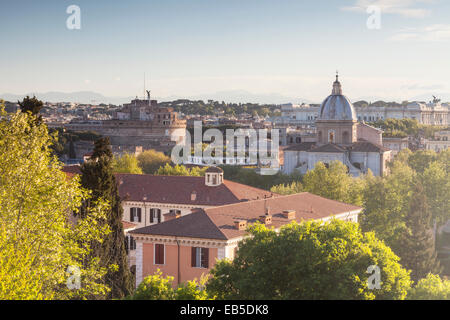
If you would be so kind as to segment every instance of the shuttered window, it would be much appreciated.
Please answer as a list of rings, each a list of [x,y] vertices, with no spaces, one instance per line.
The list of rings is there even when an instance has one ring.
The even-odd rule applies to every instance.
[[[203,268],[209,268],[209,248],[192,247],[191,252],[191,265],[192,267]]]
[[[150,210],[150,223],[155,223],[153,222],[160,223],[161,221],[161,209],[153,208],[151,209]]]
[[[162,244],[155,244],[154,247],[154,258],[155,264],[157,264],[161,265],[165,264],[164,247],[164,245]]]
[[[132,207],[131,209],[130,207],[130,222],[141,222],[141,208]]]

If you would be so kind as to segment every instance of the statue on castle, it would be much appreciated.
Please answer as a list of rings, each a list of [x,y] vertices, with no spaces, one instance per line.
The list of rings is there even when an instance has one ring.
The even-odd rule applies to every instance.
[[[438,103],[442,100],[440,99],[439,99],[435,96],[433,94],[433,103]]]

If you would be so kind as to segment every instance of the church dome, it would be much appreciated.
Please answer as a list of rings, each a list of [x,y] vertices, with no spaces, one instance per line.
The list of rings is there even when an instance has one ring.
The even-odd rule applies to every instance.
[[[348,98],[342,94],[342,88],[340,83],[338,79],[338,75],[336,75],[336,80],[333,84],[333,90],[331,95],[326,98],[323,102],[321,106],[319,115],[318,120],[350,120],[357,121],[356,113],[352,104]]]

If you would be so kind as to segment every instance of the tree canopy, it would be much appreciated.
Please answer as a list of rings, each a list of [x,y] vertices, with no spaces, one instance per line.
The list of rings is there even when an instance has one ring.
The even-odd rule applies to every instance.
[[[106,272],[109,265],[101,266],[97,259],[87,259],[90,255],[93,245],[100,244],[110,231],[109,227],[96,224],[96,220],[104,218],[108,205],[103,199],[95,200],[82,218],[74,218],[73,213],[77,213],[83,202],[90,201],[89,191],[81,188],[77,177],[69,178],[61,170],[61,165],[51,153],[50,147],[54,140],[48,133],[46,126],[34,123],[32,114],[19,112],[7,115],[0,106],[0,277],[0,299],[82,299],[94,295],[103,295],[109,291],[108,285],[99,281]],[[68,273],[68,267],[79,270],[80,280],[80,287],[71,289],[67,284],[74,274]]]
[[[207,285],[207,291],[221,299],[404,299],[411,284],[408,272],[399,263],[399,258],[381,241],[372,233],[363,233],[356,223],[333,220],[329,222],[310,221],[299,224],[294,222],[281,228],[279,232],[271,230],[260,224],[250,226],[249,231],[251,236],[240,242],[237,254],[233,261],[224,259],[219,261],[211,272],[213,276]],[[370,289],[368,281],[371,274],[366,272],[371,265],[380,267],[380,289]]]

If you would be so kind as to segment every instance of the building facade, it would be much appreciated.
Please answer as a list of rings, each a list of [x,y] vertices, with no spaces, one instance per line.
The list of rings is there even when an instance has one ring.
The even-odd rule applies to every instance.
[[[267,198],[211,208],[194,210],[191,214],[159,224],[137,229],[130,232],[136,241],[136,286],[138,286],[146,276],[154,274],[159,268],[165,276],[173,276],[176,284],[199,278],[203,275],[208,275],[218,260],[226,258],[233,259],[236,253],[238,243],[247,236],[246,229],[247,225],[259,222],[277,230],[284,225],[294,221],[316,220],[325,221],[334,218],[349,221],[357,222],[361,208],[331,200],[307,193],[302,193],[293,195]]]

